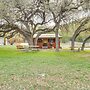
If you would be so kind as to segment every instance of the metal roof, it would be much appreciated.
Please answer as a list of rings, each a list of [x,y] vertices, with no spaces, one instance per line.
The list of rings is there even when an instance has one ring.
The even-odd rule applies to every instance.
[[[41,38],[55,38],[55,34],[42,34],[38,37]],[[34,34],[34,38],[36,38],[37,34]],[[61,37],[63,37],[58,34],[59,39]]]

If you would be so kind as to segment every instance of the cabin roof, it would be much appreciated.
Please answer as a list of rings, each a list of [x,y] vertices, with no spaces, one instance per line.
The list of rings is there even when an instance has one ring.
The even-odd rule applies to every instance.
[[[42,34],[38,37],[41,38],[55,38],[55,34]],[[37,34],[34,34],[34,38],[36,38]],[[63,37],[58,34],[59,39],[61,37]]]

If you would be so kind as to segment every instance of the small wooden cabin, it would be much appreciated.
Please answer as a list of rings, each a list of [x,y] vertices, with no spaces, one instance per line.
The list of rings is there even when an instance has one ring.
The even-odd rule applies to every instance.
[[[37,44],[40,48],[46,48],[44,49],[52,48],[56,48],[56,45],[55,34],[41,34],[38,39]],[[59,48],[61,47],[60,44],[60,40],[61,36],[59,35],[58,34],[59,40],[59,44],[58,42]],[[37,35],[34,35],[34,39],[36,36]]]

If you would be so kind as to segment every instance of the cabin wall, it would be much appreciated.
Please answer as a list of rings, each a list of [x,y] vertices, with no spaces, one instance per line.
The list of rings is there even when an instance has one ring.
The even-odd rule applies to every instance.
[[[56,48],[56,43],[55,38],[39,38],[37,42],[37,45],[41,48]],[[58,44],[60,49],[60,37],[59,39],[59,43]]]

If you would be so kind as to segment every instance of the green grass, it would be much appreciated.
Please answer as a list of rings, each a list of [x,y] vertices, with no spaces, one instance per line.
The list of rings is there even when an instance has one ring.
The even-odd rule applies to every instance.
[[[62,51],[57,53],[57,52],[46,51],[30,52],[23,52],[15,49],[15,47],[0,47],[0,90],[90,90],[90,51],[80,52],[73,52],[65,50]]]

